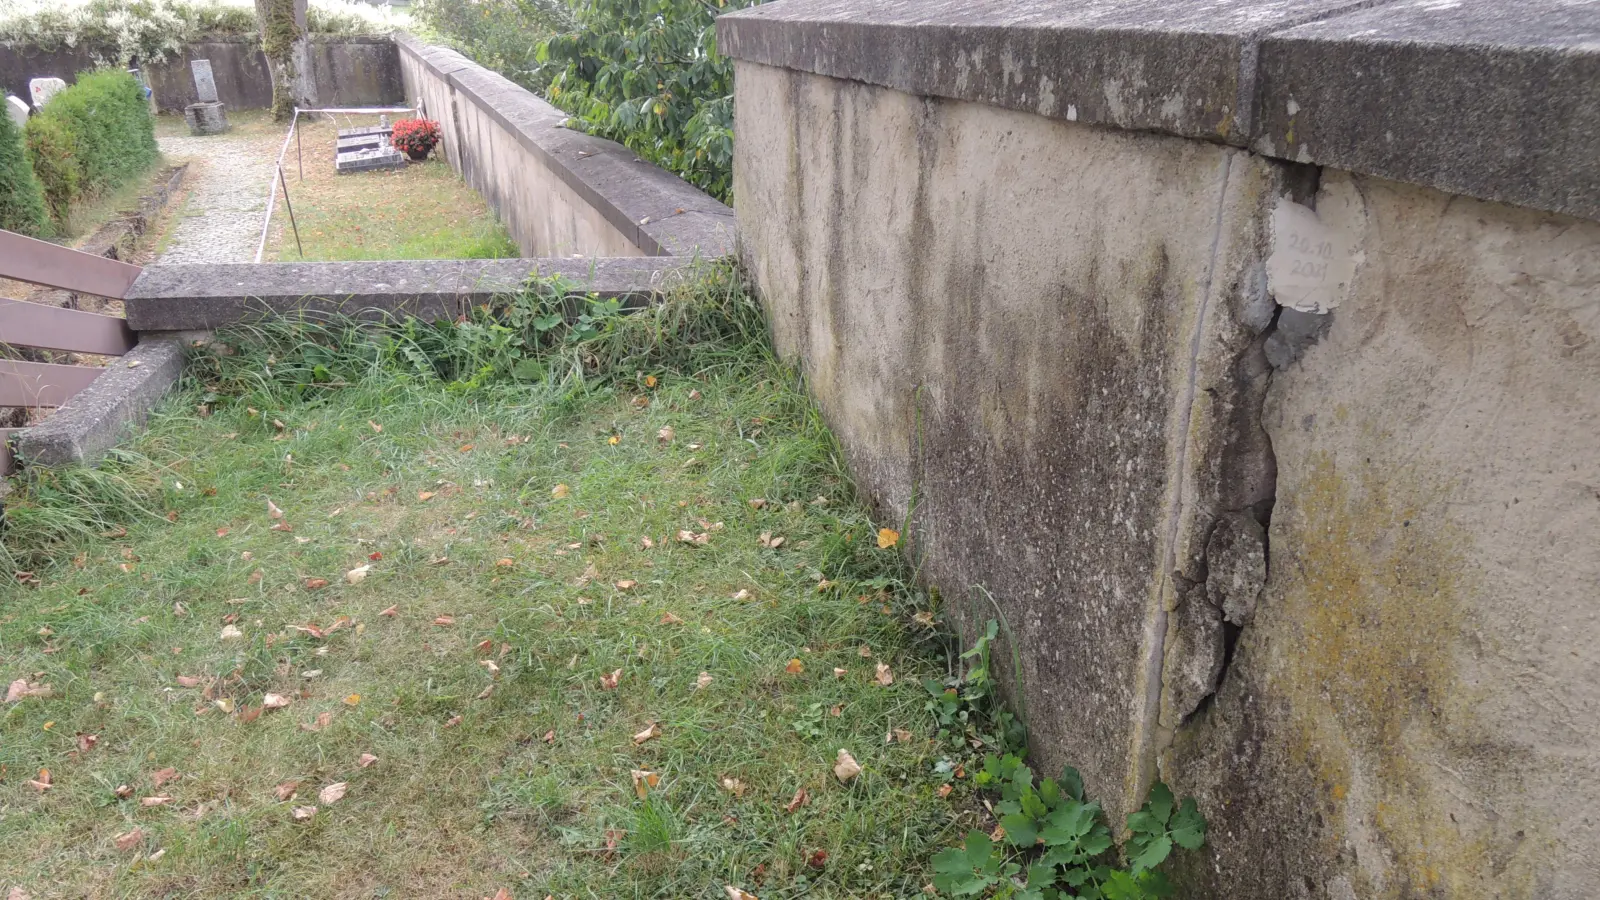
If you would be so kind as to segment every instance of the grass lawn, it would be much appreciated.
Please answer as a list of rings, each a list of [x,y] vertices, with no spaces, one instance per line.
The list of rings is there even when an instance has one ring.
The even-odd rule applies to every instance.
[[[313,897],[476,898],[727,897],[728,884],[771,898],[921,897],[930,855],[979,821],[965,781],[950,794],[923,677],[946,675],[946,645],[899,560],[852,497],[832,441],[790,374],[743,338],[682,355],[583,348],[552,354],[542,380],[485,379],[476,356],[454,377],[404,365],[430,338],[414,327],[380,352],[322,332],[228,337],[235,355],[205,357],[140,438],[96,471],[44,473],[11,496],[5,550],[25,573],[0,591],[0,688],[20,680],[22,696],[0,708],[0,884],[43,897]],[[666,314],[629,316],[634,337],[676,327]],[[846,783],[833,770],[843,747],[863,770]]]
[[[340,116],[338,122],[319,116],[299,123],[302,163],[292,142],[285,157],[284,172],[305,259],[331,261],[379,259],[442,259],[516,257],[521,252],[478,194],[461,179],[440,155],[399,169],[337,175],[333,166],[338,129],[377,123],[377,116]],[[268,245],[269,261],[301,260],[287,210],[280,192]]]

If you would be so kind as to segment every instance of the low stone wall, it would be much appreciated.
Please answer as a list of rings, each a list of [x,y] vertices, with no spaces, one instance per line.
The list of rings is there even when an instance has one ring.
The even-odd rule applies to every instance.
[[[1600,832],[1583,824],[1600,798],[1600,622],[1594,610],[1600,577],[1600,198],[1600,8],[1537,0],[1504,15],[1489,3],[1244,1],[1226,4],[783,0],[721,18],[718,47],[737,61],[735,193],[741,256],[762,295],[780,352],[799,361],[863,488],[891,521],[913,514],[909,546],[969,637],[998,611],[1022,665],[997,652],[1043,770],[1073,763],[1116,822],[1139,802],[1155,776],[1196,797],[1211,822],[1208,847],[1177,874],[1184,897],[1240,900],[1529,897],[1581,900],[1600,879]]]
[[[176,112],[197,100],[189,64],[192,59],[210,59],[221,100],[230,109],[265,109],[271,106],[271,81],[258,40],[252,37],[218,37],[187,44],[180,56],[146,67],[146,76],[159,109]],[[387,36],[369,37],[313,38],[310,46],[317,105],[346,107],[351,106],[398,105],[404,98],[397,49]],[[60,77],[71,83],[79,72],[97,68],[95,49],[79,47],[43,52],[24,47],[0,46],[0,88],[27,100],[29,79],[47,76]]]
[[[396,35],[407,98],[441,123],[444,134],[442,152],[469,184],[485,197],[527,256],[697,256],[713,259],[733,252],[734,231],[732,210],[678,177],[644,161],[622,145],[563,127],[566,115],[520,86],[448,49],[425,45],[406,35]]]

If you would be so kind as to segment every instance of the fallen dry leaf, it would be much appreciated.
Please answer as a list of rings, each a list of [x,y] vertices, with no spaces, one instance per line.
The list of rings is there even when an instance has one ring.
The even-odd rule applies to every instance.
[[[366,564],[345,572],[345,579],[348,583],[353,585],[359,583],[365,579],[371,569],[371,564]]]
[[[696,679],[696,690],[707,688],[713,681],[713,677],[707,672],[702,671]]]
[[[747,589],[741,589],[732,595],[732,599],[742,601],[751,599],[754,595]]]
[[[293,529],[292,524],[285,522],[279,522],[270,526],[268,530],[288,533],[292,533]]]
[[[881,686],[891,686],[894,682],[894,677],[888,665],[881,662],[876,664],[875,671],[874,681]]]
[[[296,821],[306,821],[313,817],[317,812],[318,808],[314,806],[297,806],[292,808],[291,813],[292,818]]]
[[[659,624],[663,625],[676,624],[683,624],[683,619],[670,612],[666,612],[660,617]]]
[[[615,587],[621,591],[630,591],[637,586],[638,582],[630,579],[624,579],[616,582]]]
[[[171,802],[172,798],[167,795],[155,795],[141,798],[140,802],[141,806],[149,808],[154,807],[161,806]]]
[[[50,771],[46,768],[40,768],[37,778],[28,781],[29,785],[42,794],[53,787],[53,779]]]
[[[230,640],[242,638],[244,633],[236,626],[231,624],[226,626],[220,631],[220,640]]]
[[[119,799],[125,800],[131,798],[133,794],[133,789],[128,784],[123,784],[115,788],[113,794]]]
[[[367,768],[378,762],[379,758],[370,753],[362,753],[359,757],[357,763],[360,768]]]
[[[143,836],[142,830],[136,827],[131,831],[113,836],[114,846],[119,851],[127,851],[135,847],[141,843]]]
[[[641,745],[649,741],[659,737],[662,733],[662,729],[658,723],[652,722],[647,728],[634,735],[632,739],[635,745]]]
[[[769,502],[763,498],[754,498],[748,501],[750,506],[755,509],[762,509],[766,507]]]
[[[348,789],[348,782],[334,782],[324,787],[318,792],[318,799],[322,804],[331,805],[343,799]]]
[[[463,721],[463,717],[460,715],[456,715],[449,718],[445,723],[443,727],[447,729],[452,728],[458,725]]]
[[[943,784],[937,789],[936,794],[941,798],[946,798],[953,792],[953,786],[949,784]]]
[[[602,690],[612,690],[616,689],[620,681],[623,670],[619,668],[608,674],[602,674],[600,681]]]
[[[392,618],[396,616],[398,612],[397,605],[395,605],[387,608],[380,612],[379,615]]]
[[[381,433],[384,427],[369,418],[367,425],[376,433]]]
[[[28,697],[50,698],[54,692],[50,684],[30,683],[24,679],[18,679],[10,683],[6,695],[5,702],[14,703]]]
[[[847,673],[847,669],[836,667],[832,669],[835,679],[842,679]]]
[[[786,813],[792,814],[809,803],[809,793],[803,786],[798,788],[790,802],[785,807]]]
[[[500,568],[511,568],[515,566],[515,559],[508,557],[497,559],[495,565]]]
[[[659,774],[646,770],[635,769],[630,771],[635,792],[639,799],[645,799],[650,789],[659,785]]]
[[[762,532],[758,539],[761,546],[772,549],[776,549],[782,546],[785,542],[786,538],[779,536],[774,536],[769,532]]]
[[[841,748],[838,752],[833,771],[840,782],[848,783],[862,773],[862,768],[848,750]]]
[[[862,658],[870,658],[873,656],[873,652],[868,645],[862,644],[858,649],[858,655]]]
[[[893,739],[901,743],[910,743],[914,738],[913,733],[908,730],[901,728],[895,728],[890,732]]]
[[[548,745],[553,745],[555,741],[555,731],[552,729],[544,733],[546,734],[540,739]]]
[[[758,900],[757,896],[732,885],[725,885],[725,892],[729,900]]]
[[[436,617],[433,621],[433,625],[441,627],[449,627],[454,625],[455,623],[453,616],[447,615],[442,615]]]
[[[326,587],[329,583],[327,579],[317,577],[312,578],[307,578],[303,580],[303,586],[308,590],[318,590]]]
[[[292,798],[296,793],[299,786],[299,781],[284,781],[274,788],[274,796],[279,801],[286,801]]]
[[[352,707],[356,706],[360,703],[362,698],[359,693],[355,693],[345,696],[342,702],[347,705]]]
[[[786,673],[795,675],[802,674],[804,670],[804,666],[801,660],[797,658],[792,658],[788,663],[785,668]]]
[[[176,779],[179,774],[175,768],[171,767],[167,767],[151,773],[151,779],[155,788],[159,789],[167,783]]]
[[[658,430],[657,436],[658,442],[663,444],[670,443],[675,439],[675,431],[672,426],[668,425]]]
[[[556,499],[566,498],[570,493],[570,488],[565,484],[557,484],[552,488],[551,493],[552,497]]]
[[[514,900],[512,893],[506,887],[501,887],[492,898],[488,900]]]
[[[331,724],[332,717],[332,713],[327,711],[320,713],[310,724],[302,724],[298,727],[303,731],[312,732],[317,732]]]
[[[234,701],[230,698],[221,698],[214,701],[214,705],[225,714],[230,714],[234,711],[235,705]]]
[[[269,517],[274,520],[282,520],[285,516],[284,511],[273,503],[270,499],[266,499],[266,504]]]
[[[720,782],[722,787],[737,798],[741,798],[746,791],[746,787],[743,782],[735,778],[723,777]]]
[[[280,709],[289,706],[291,702],[290,698],[280,694],[274,693],[266,693],[263,698],[262,707],[266,709]]]
[[[498,665],[492,660],[484,659],[486,660],[479,660],[480,666],[484,667],[491,676],[497,676],[500,670]]]
[[[239,720],[244,723],[254,722],[260,717],[263,711],[263,707],[259,706],[241,708],[239,712]]]
[[[437,496],[436,492],[430,491],[422,491],[417,494],[417,499],[421,502],[426,502]]]
[[[880,549],[888,549],[897,545],[900,538],[899,532],[886,528],[881,528],[877,534],[877,544]]]

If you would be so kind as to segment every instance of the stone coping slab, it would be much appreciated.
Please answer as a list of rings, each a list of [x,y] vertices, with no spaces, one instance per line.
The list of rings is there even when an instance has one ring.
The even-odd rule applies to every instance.
[[[139,424],[181,376],[184,359],[183,346],[176,340],[146,338],[122,357],[115,358],[93,382],[41,422],[21,431],[16,437],[17,456],[24,464],[57,467],[78,464],[93,464],[120,439],[128,428]]]
[[[1252,146],[1258,152],[1431,186],[1449,192],[1600,220],[1600,3],[1574,3],[1563,0],[1466,0],[1455,5],[1431,0],[1402,0],[1267,36],[1260,47],[1261,117]]]
[[[450,85],[454,91],[483,110],[636,245],[650,256],[696,256],[718,258],[733,254],[735,247],[734,213],[730,208],[673,174],[639,158],[633,151],[618,143],[564,127],[568,115],[518,85],[448,49],[425,44],[406,34],[397,32],[394,39],[402,52],[410,55]]]
[[[672,257],[631,257],[595,259],[517,259],[179,265],[147,265],[123,301],[130,326],[139,332],[212,329],[273,315],[345,316],[372,319],[409,315],[426,320],[455,319],[474,305],[520,289],[533,276],[557,276],[567,279],[576,289],[609,297],[635,297],[657,293],[671,286],[696,263],[693,259]]]
[[[1214,0],[1186,3],[1163,0],[881,0],[779,0],[719,17],[718,50],[737,60],[878,85],[917,95],[964,100],[1091,124],[1224,142],[1276,157],[1373,174],[1474,196],[1600,220],[1600,211],[1600,4],[1564,0]]]

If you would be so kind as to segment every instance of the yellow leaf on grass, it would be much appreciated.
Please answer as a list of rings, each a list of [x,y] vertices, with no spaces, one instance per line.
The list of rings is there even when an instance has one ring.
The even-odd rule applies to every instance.
[[[353,693],[343,698],[343,702],[347,705],[353,707],[357,705],[361,702],[362,696],[358,693]]]
[[[796,675],[803,673],[804,669],[802,661],[797,658],[792,658],[785,667],[785,673]]]
[[[878,531],[877,538],[877,544],[880,549],[888,549],[897,545],[900,538],[899,532],[888,528],[882,528]]]
[[[641,799],[646,798],[650,789],[659,785],[660,779],[658,774],[647,770],[633,769],[631,773],[632,782],[636,795]]]
[[[570,493],[570,488],[565,484],[557,484],[552,489],[551,493],[553,498],[558,499],[566,498]]]

